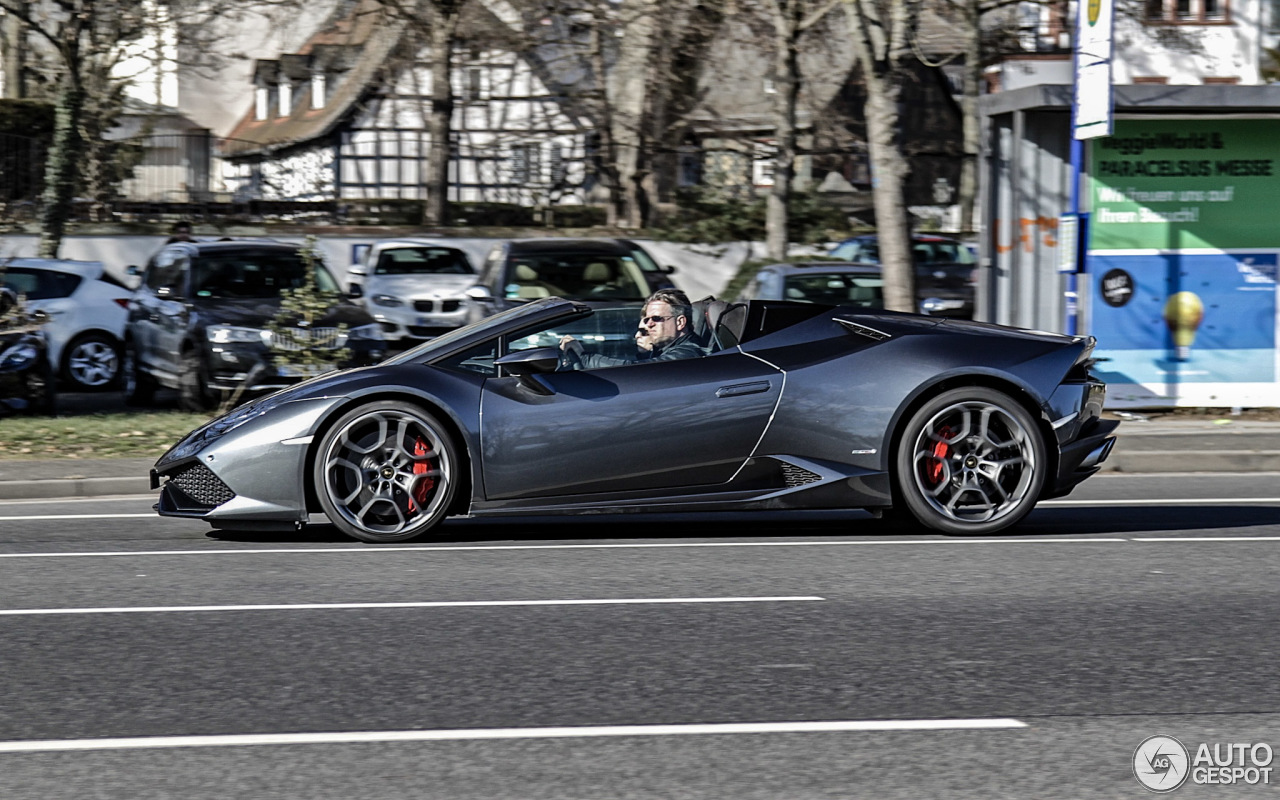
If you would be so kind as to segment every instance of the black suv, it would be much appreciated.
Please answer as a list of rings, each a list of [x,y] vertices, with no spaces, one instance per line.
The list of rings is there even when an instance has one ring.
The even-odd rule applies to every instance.
[[[221,394],[241,388],[250,393],[277,389],[310,377],[301,369],[269,366],[270,323],[280,311],[282,290],[296,288],[306,283],[306,268],[301,245],[247,240],[169,244],[151,259],[130,302],[125,334],[124,380],[126,401],[134,406],[150,403],[158,386],[179,389],[182,408],[203,411],[215,405]],[[290,349],[300,349],[300,341],[313,348],[350,350],[349,366],[377,363],[386,355],[380,326],[361,308],[344,300],[335,305],[319,324],[290,337]],[[338,293],[338,285],[326,267],[317,263],[315,277],[319,289]]]
[[[471,305],[467,322],[472,322],[524,302],[550,296],[582,301],[615,304],[619,302],[641,302],[658,289],[676,288],[670,277],[675,271],[674,267],[658,265],[650,255],[636,243],[626,239],[548,238],[507,240],[495,245],[487,257],[476,286],[467,292]]]

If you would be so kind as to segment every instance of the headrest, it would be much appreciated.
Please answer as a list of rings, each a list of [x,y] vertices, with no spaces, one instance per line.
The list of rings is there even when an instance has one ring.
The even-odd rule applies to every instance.
[[[538,275],[533,268],[525,264],[517,264],[515,271],[515,279],[518,281],[532,281],[537,280]]]
[[[605,283],[611,280],[612,274],[608,265],[600,262],[593,262],[586,266],[583,277],[585,281],[595,283]]]

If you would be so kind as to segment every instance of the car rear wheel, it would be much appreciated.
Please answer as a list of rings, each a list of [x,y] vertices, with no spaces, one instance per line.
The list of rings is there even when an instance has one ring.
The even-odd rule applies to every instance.
[[[62,372],[77,391],[90,391],[103,389],[115,383],[120,374],[121,359],[117,343],[107,335],[94,333],[83,336],[72,341],[64,351]]]
[[[157,384],[154,378],[143,370],[138,360],[135,346],[131,343],[126,343],[121,371],[124,383],[124,398],[127,405],[136,407],[141,406],[147,406],[153,403]]]
[[[344,533],[364,542],[381,543],[406,542],[425,537],[447,514],[456,490],[459,461],[454,443],[445,427],[434,417],[412,404],[395,401],[379,401],[360,406],[341,417],[322,438],[313,467],[314,487],[326,515]]]
[[[1017,401],[1000,391],[979,387],[950,390],[927,402],[907,423],[895,460],[897,489],[903,503],[914,518],[926,527],[952,534],[990,534],[1015,524],[1033,509],[1042,488],[1048,464],[1046,446],[1033,418]]]

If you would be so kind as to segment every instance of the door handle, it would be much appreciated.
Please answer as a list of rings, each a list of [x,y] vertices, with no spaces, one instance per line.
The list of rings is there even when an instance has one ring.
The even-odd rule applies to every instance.
[[[750,383],[738,384],[721,387],[716,391],[717,398],[726,398],[766,392],[772,387],[770,381],[759,381]]]

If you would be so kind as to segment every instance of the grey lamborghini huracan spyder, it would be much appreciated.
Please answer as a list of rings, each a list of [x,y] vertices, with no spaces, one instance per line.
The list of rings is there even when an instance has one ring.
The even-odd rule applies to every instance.
[[[567,334],[595,352],[634,358],[638,307],[599,308],[547,297],[458,329],[379,364],[322,376],[244,405],[190,433],[159,459],[151,473],[161,515],[201,519],[221,529],[266,530],[303,525],[310,513],[323,512],[343,533],[367,542],[404,542],[427,537],[447,515],[475,516],[765,509],[864,509],[886,511],[948,534],[988,534],[1016,524],[1043,498],[1062,496],[1097,470],[1110,451],[1116,422],[1101,419],[1106,386],[1091,373],[1094,340],[966,321],[783,301],[730,304],[708,299],[694,304],[692,331],[706,356],[569,371],[556,345]]]

